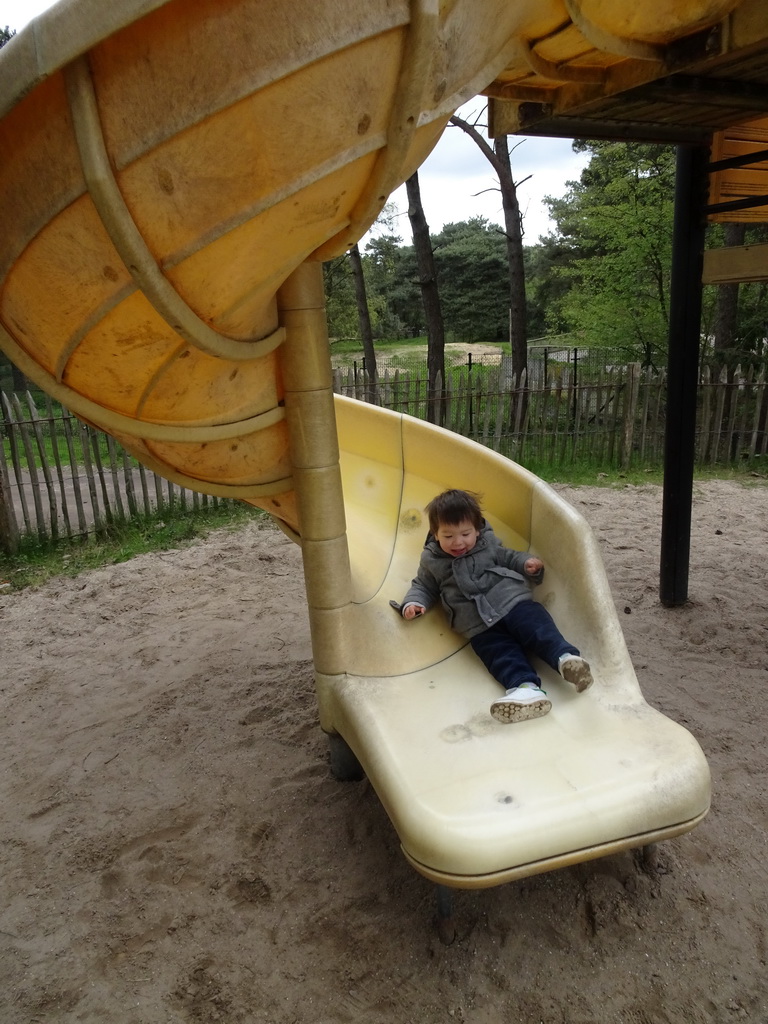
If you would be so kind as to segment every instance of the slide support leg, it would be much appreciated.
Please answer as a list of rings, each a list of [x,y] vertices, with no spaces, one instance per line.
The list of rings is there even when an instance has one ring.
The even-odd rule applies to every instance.
[[[705,208],[708,183],[709,146],[689,147],[679,146],[677,161],[669,324],[668,366],[660,572],[660,601],[666,607],[682,606],[688,599],[693,484],[696,438],[696,408],[701,327],[703,256],[706,226]]]
[[[436,888],[437,904],[437,922],[439,938],[442,944],[447,945],[452,944],[456,936],[453,905],[453,892],[449,887],[438,884]]]
[[[657,843],[651,843],[641,848],[640,852],[641,856],[641,865],[643,870],[649,874],[654,874],[658,871],[659,863],[659,848]]]
[[[334,406],[331,369],[324,303],[322,264],[306,261],[293,272],[277,293],[280,319],[286,334],[280,353],[293,479],[296,498],[315,667],[316,672],[331,676],[343,673],[346,669],[344,612],[351,599],[352,588]]]

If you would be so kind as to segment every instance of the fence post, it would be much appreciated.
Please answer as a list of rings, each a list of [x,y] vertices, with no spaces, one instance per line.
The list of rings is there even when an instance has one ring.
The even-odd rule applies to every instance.
[[[97,535],[101,536],[105,527],[102,522],[90,451],[89,428],[81,421],[77,421],[81,452],[83,459],[87,484],[90,497],[95,530]]]
[[[468,425],[469,435],[471,436],[474,428],[473,417],[473,399],[472,376],[472,353],[468,351],[468,361],[467,365],[468,369],[467,390],[468,412]]]
[[[756,454],[760,454],[758,444],[760,433],[760,424],[763,401],[763,397],[765,389],[765,371],[763,368],[758,376],[755,397],[754,416],[753,420],[749,453],[749,458],[752,462],[755,458]],[[765,451],[765,432],[763,432],[763,441],[762,450]]]
[[[706,464],[710,458],[711,404],[711,394],[712,390],[711,371],[710,367],[705,365],[702,371],[698,389],[701,396],[701,406],[699,416],[699,463]]]
[[[721,446],[723,441],[722,432],[722,427],[725,410],[726,395],[728,386],[727,381],[727,368],[723,366],[717,379],[715,414],[713,430],[712,453],[712,462],[716,463],[720,461]]]
[[[635,420],[639,396],[640,374],[640,364],[635,362],[627,365],[627,384],[625,396],[622,437],[622,443],[620,455],[620,469],[625,470],[630,466],[633,445]]]
[[[59,449],[59,438],[57,428],[57,423],[52,402],[50,396],[45,395],[45,406],[52,452],[55,464],[61,499],[61,508],[65,529],[68,537],[72,537],[73,532],[70,518],[64,479],[64,472]]]
[[[42,492],[34,452],[28,432],[25,428],[26,424],[19,396],[15,394],[12,397],[13,407],[19,423],[22,443],[27,464],[29,474],[37,526],[38,537],[43,543],[47,538],[47,534],[42,502]]]
[[[78,521],[78,526],[81,536],[85,538],[88,532],[88,526],[84,508],[82,492],[80,483],[79,464],[76,454],[74,433],[72,427],[74,417],[68,410],[62,409],[64,435],[70,463],[70,473],[75,499]]]
[[[58,506],[44,442],[44,437],[37,409],[31,392],[27,391],[26,396],[32,427],[37,443],[43,477],[48,496],[50,520],[49,524],[50,538],[54,544],[58,539]]]
[[[428,380],[427,384],[427,419],[432,422],[438,425],[444,425],[444,389],[443,374],[438,370],[434,383],[434,388],[430,390]]]
[[[0,438],[0,548],[7,554],[12,555],[17,553],[19,549],[19,531],[15,516],[5,455],[2,445],[2,438]]]

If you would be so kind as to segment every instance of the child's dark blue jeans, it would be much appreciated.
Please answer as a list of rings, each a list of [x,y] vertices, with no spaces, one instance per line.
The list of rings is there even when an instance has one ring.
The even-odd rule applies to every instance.
[[[564,639],[551,616],[544,606],[531,600],[524,600],[518,604],[492,627],[470,639],[470,643],[491,674],[507,689],[512,689],[524,682],[542,683],[525,654],[530,653],[539,657],[556,671],[559,658],[565,653],[579,655],[579,650]]]

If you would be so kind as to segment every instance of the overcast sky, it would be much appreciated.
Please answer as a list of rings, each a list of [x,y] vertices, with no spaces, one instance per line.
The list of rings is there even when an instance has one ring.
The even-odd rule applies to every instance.
[[[498,225],[503,222],[501,198],[493,169],[474,141],[459,128],[449,125],[431,154],[419,170],[420,189],[426,217],[431,231],[435,233],[446,223],[461,221],[479,215]],[[533,245],[553,228],[543,201],[545,195],[560,197],[566,192],[566,181],[577,180],[587,161],[586,155],[573,153],[571,140],[510,136],[511,161],[514,179],[518,185],[518,200],[523,217],[525,243]],[[407,241],[410,237],[405,186],[401,186],[391,198],[402,212],[398,232]],[[475,115],[483,112],[485,98],[478,97],[457,112],[466,120],[473,124]]]
[[[493,223],[502,224],[501,199],[491,166],[473,141],[459,129],[449,126],[431,155],[419,171],[422,200],[430,230],[435,234],[447,223],[465,220],[474,216],[483,216]],[[573,154],[570,140],[522,137],[510,140],[511,146],[518,143],[512,154],[513,176],[519,184],[518,197],[522,213],[526,244],[535,244],[540,236],[552,230],[542,198],[546,195],[558,197],[564,194],[567,180],[577,180],[586,161],[584,154]],[[19,31],[33,18],[52,5],[51,0],[0,0],[0,24]],[[391,198],[401,213],[395,230],[407,243],[411,237],[407,214],[407,202],[403,185]],[[458,112],[467,120],[474,121],[473,115],[483,112],[484,99],[479,97]]]
[[[0,0],[0,26],[19,30],[38,14],[52,5],[51,0]]]

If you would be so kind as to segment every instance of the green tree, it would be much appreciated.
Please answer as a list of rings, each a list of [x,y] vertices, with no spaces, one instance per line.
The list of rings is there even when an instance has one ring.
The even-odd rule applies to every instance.
[[[358,245],[353,246],[347,253],[324,264],[324,278],[327,320],[331,339],[359,339],[368,365],[375,370],[376,360],[372,344],[373,339],[401,335],[403,326],[391,309],[392,299],[397,297],[396,277],[402,279],[403,273],[398,271],[400,238],[390,233],[396,210],[393,204],[386,204],[372,230],[380,232],[371,236],[366,244],[366,254],[361,254]],[[413,292],[418,302],[417,292]]]
[[[564,330],[579,332],[588,343],[619,348],[628,359],[639,359],[645,365],[653,365],[667,350],[669,281],[671,257],[675,159],[674,150],[668,146],[611,142],[574,143],[574,147],[593,154],[578,183],[569,181],[567,194],[560,199],[545,199],[558,229],[554,239],[547,239],[555,273],[567,286],[548,309],[552,329],[558,332]]]
[[[328,330],[331,343],[338,340],[355,339],[359,337],[359,329],[354,281],[350,264],[346,254],[323,264],[324,284]]]
[[[439,279],[442,305],[447,326],[460,340],[471,342],[508,340],[509,278],[505,235],[481,216],[463,222],[448,224],[432,239]]]
[[[418,273],[414,248],[403,245],[401,238],[390,233],[373,236],[367,243],[363,260],[369,289],[369,300],[375,310],[373,330],[375,338],[387,337],[392,338],[419,336],[425,332],[425,317],[418,284]]]
[[[428,407],[428,418],[434,422],[441,423],[443,410],[442,396],[445,385],[445,366],[444,359],[445,337],[444,324],[431,239],[421,200],[418,173],[414,172],[406,181],[407,194],[409,203],[408,214],[411,223],[422,299],[425,313],[428,346],[427,355],[427,368],[430,396]]]
[[[369,306],[365,274],[358,244],[356,242],[349,250],[349,255],[355,289],[359,328],[363,349],[366,370],[368,375],[367,398],[372,404],[375,400],[376,386],[378,379],[378,371],[373,339],[371,312]]]
[[[529,339],[534,340],[567,332],[567,325],[562,316],[562,299],[569,286],[566,276],[559,273],[560,267],[568,264],[568,250],[559,244],[555,236],[549,236],[543,243],[524,247],[527,313]]]
[[[706,338],[712,340],[712,349],[706,351],[705,358],[712,363],[713,368],[718,375],[723,367],[727,368],[728,377],[731,381],[738,365],[745,371],[751,366],[758,370],[765,367],[768,336],[768,281],[720,284],[704,291],[712,293],[712,322],[704,333]],[[764,244],[768,239],[768,225],[727,222],[721,226],[716,224],[710,231],[710,244],[715,248],[741,246],[747,244]]]

